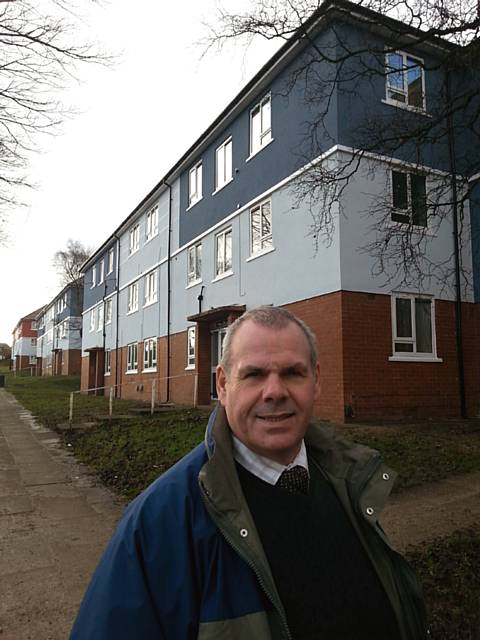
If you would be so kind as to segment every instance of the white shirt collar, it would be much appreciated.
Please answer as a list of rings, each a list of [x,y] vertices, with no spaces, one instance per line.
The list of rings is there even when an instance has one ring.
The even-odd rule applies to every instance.
[[[308,472],[309,470],[306,449],[304,440],[302,440],[300,451],[292,462],[286,466],[254,452],[238,439],[232,432],[233,448],[233,456],[235,460],[251,473],[270,484],[275,485],[281,474],[286,470],[298,465],[304,467]]]

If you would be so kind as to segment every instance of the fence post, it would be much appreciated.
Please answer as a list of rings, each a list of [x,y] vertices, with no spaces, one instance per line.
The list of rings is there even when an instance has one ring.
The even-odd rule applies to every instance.
[[[73,412],[74,396],[74,392],[70,392],[69,411],[69,426],[70,430],[72,428],[73,418]]]
[[[157,381],[155,377],[152,382],[151,395],[151,412],[150,410],[151,415],[153,415],[155,406],[156,384]]]
[[[195,373],[194,382],[194,407],[196,408],[198,404],[198,373]]]
[[[112,418],[113,410],[113,404],[114,388],[112,385],[109,390],[109,416],[110,420]]]

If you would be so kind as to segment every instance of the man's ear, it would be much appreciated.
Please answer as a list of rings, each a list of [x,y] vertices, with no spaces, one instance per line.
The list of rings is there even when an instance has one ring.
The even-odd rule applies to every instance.
[[[224,405],[225,405],[226,392],[227,376],[225,371],[222,365],[218,365],[216,368],[216,382],[217,396],[219,401]]]
[[[318,362],[317,361],[315,368],[315,400],[318,401],[320,397],[320,391],[321,393],[320,384],[320,367]]]

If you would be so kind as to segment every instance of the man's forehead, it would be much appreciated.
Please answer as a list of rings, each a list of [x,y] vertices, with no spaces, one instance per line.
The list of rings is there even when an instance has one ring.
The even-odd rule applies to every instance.
[[[300,362],[305,358],[310,358],[309,343],[301,328],[292,321],[282,327],[260,325],[249,318],[234,334],[231,345],[231,359],[241,366],[259,361],[274,357],[278,359],[284,356],[286,360],[292,360],[292,349],[295,353],[294,360]],[[281,338],[278,333],[284,334]]]

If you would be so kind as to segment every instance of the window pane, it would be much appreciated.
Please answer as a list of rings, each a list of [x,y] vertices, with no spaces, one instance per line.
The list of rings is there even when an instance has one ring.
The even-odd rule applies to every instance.
[[[224,272],[224,235],[222,234],[217,237],[217,265],[216,270],[217,274]]]
[[[392,171],[392,184],[393,206],[394,208],[408,210],[407,182],[407,174],[395,171]]]
[[[262,133],[269,131],[271,127],[271,111],[270,98],[263,103],[262,108]]]
[[[202,245],[198,245],[196,248],[196,274],[195,274],[198,279],[201,275],[202,259]]]
[[[220,147],[216,152],[216,186],[217,188],[224,183],[224,160],[223,162],[224,154],[224,147]]]
[[[423,226],[427,225],[426,187],[426,181],[425,176],[411,174],[411,187],[412,209],[412,221],[414,225]]]
[[[387,81],[389,86],[395,88],[403,90],[404,89],[403,80],[404,75],[403,70],[403,59],[402,55],[395,53],[391,53],[387,55],[388,72]]]
[[[196,172],[193,168],[190,172],[190,180],[189,189],[190,199],[194,198],[196,191]]]
[[[408,104],[414,106],[422,108],[423,104],[422,77],[422,70],[418,63],[410,58],[407,58],[407,70],[408,100]]]
[[[260,248],[261,240],[260,217],[260,208],[257,208],[251,212],[251,224],[252,246],[252,253],[257,252]]]
[[[409,343],[395,343],[395,352],[413,352],[413,344]]]
[[[396,298],[396,315],[397,333],[397,337],[412,337],[411,304],[411,300],[403,298]]]
[[[261,130],[261,119],[260,108],[258,107],[252,112],[251,121],[251,151],[252,153],[258,150],[261,146],[260,142]]]
[[[231,270],[232,266],[232,235],[230,230],[226,235],[225,241],[226,245],[225,248],[225,271],[227,271]]]
[[[232,179],[232,143],[231,141],[226,144],[225,149],[225,181]]]
[[[431,315],[431,301],[429,300],[416,298],[415,303],[415,312],[416,334],[416,338],[417,352],[422,353],[432,353],[432,338]]]
[[[263,204],[261,209],[262,211],[262,236],[270,235],[271,231],[271,218],[270,203],[268,202]]]

